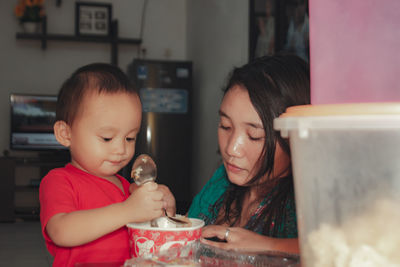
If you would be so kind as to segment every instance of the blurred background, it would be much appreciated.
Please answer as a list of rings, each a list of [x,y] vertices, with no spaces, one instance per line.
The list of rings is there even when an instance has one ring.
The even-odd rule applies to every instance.
[[[39,163],[34,160],[39,152],[20,149],[10,149],[10,94],[56,95],[63,81],[80,66],[94,62],[116,63],[123,71],[128,72],[128,68],[135,59],[163,61],[189,61],[192,65],[192,75],[190,93],[191,128],[188,134],[191,136],[190,153],[187,158],[191,165],[189,177],[190,181],[182,189],[190,192],[188,198],[196,194],[210,177],[219,163],[217,152],[217,137],[216,133],[218,120],[217,111],[222,96],[221,89],[225,82],[226,76],[233,66],[238,66],[248,61],[249,2],[238,0],[203,1],[195,0],[135,0],[101,1],[103,3],[112,5],[111,20],[117,20],[118,38],[138,41],[134,44],[121,42],[113,46],[109,41],[84,41],[86,33],[82,30],[82,38],[78,40],[71,40],[76,34],[76,1],[47,0],[43,2],[47,22],[46,31],[48,38],[45,42],[44,48],[40,38],[30,39],[15,13],[15,9],[19,1],[0,1],[1,34],[0,51],[0,124],[0,152],[17,160],[14,172],[15,177],[24,177],[30,181],[20,181],[18,187],[22,184],[37,184],[43,173],[55,166],[43,166],[44,160],[38,159]],[[2,177],[2,182],[12,186],[15,182]],[[5,166],[10,166],[9,162],[0,166],[4,174]],[[24,164],[31,159],[37,163]],[[84,1],[97,4],[99,1]],[[35,195],[26,197],[34,200]],[[60,36],[51,40],[50,36]],[[6,203],[2,202],[3,208]],[[181,144],[170,144],[177,146]]]

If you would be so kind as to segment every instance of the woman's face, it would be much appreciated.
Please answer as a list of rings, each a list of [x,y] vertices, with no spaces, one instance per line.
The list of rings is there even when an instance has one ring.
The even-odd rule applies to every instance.
[[[257,172],[259,167],[257,163],[262,153],[264,144],[265,134],[264,128],[261,120],[250,100],[248,92],[243,86],[235,85],[224,96],[220,109],[220,121],[218,131],[219,146],[223,161],[230,181],[235,184],[239,185],[243,185],[253,177]]]

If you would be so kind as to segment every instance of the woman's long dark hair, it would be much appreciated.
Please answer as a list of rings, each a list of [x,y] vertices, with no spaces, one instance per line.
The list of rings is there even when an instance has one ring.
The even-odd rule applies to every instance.
[[[217,224],[225,222],[232,226],[239,221],[245,196],[249,191],[251,186],[257,185],[260,189],[259,202],[268,194],[273,193],[272,198],[267,208],[263,209],[257,219],[250,228],[255,226],[263,219],[268,227],[273,222],[278,226],[284,219],[284,208],[290,196],[293,196],[293,180],[291,166],[287,171],[287,177],[271,177],[274,173],[274,159],[277,142],[286,154],[290,156],[290,150],[288,141],[282,138],[279,132],[273,130],[273,120],[283,113],[289,106],[310,104],[310,77],[308,64],[299,57],[292,55],[276,55],[259,58],[243,66],[233,70],[224,91],[224,96],[234,85],[239,85],[247,89],[251,102],[262,121],[265,132],[265,140],[262,155],[259,160],[260,169],[245,186],[232,185],[219,201],[215,205],[221,205],[225,215],[217,219]],[[259,181],[265,176],[270,177],[263,184]],[[270,190],[278,184],[278,190]],[[268,233],[270,229],[264,229],[264,234]]]

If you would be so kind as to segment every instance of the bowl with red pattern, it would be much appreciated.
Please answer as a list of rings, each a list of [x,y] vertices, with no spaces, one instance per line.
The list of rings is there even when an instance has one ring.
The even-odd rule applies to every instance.
[[[189,224],[178,227],[172,223],[164,223],[166,220],[159,220],[159,226],[152,226],[151,222],[135,223],[131,223],[127,224],[130,246],[130,251],[131,257],[147,257],[158,252],[167,251],[169,248],[185,246],[197,240],[201,237],[201,230],[204,225],[204,221],[200,219],[188,218]]]

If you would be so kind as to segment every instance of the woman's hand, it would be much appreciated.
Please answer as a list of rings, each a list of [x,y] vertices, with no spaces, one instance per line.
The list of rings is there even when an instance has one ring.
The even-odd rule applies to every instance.
[[[238,227],[231,227],[216,225],[210,225],[202,228],[202,237],[201,241],[202,243],[218,247],[224,249],[228,249],[251,250],[253,248],[259,251],[262,246],[267,251],[269,247],[265,247],[265,237],[254,232]],[[208,238],[212,238],[215,237],[222,242],[206,240]]]
[[[258,252],[263,251],[282,251],[290,253],[299,253],[298,239],[280,238],[273,238],[261,235],[252,231],[239,227],[230,227],[218,225],[210,225],[203,228],[201,242],[205,244],[228,250],[229,249],[252,251]],[[226,242],[211,241],[206,239],[214,237]]]

